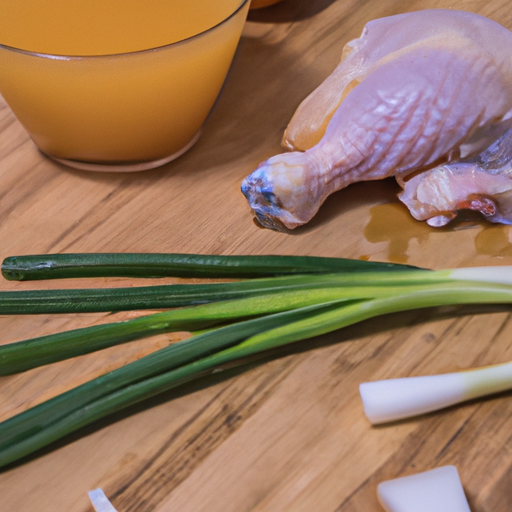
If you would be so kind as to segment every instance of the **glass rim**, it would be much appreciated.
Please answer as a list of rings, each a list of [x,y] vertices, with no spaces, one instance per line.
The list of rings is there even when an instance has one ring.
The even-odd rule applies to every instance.
[[[70,55],[46,53],[26,50],[0,43],[0,49],[3,49],[29,56],[54,60],[61,60],[68,61],[72,60],[97,59],[119,57],[137,55],[157,51],[187,43],[206,34],[215,30],[227,22],[238,14],[243,9],[246,4],[251,2],[251,0],[241,0],[240,5],[226,17],[214,25],[202,31],[187,37],[183,39],[162,45],[139,50],[128,51],[126,52],[110,53],[95,55],[86,54],[82,55]]]

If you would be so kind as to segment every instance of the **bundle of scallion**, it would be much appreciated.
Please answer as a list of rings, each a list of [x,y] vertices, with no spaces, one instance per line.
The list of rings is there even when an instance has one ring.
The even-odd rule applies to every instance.
[[[86,383],[0,423],[0,467],[6,466],[99,419],[153,396],[222,368],[230,367],[261,356],[269,349],[316,336],[383,314],[435,306],[466,304],[495,304],[512,303],[511,269],[503,267],[431,271],[408,266],[333,258],[273,256],[221,256],[133,254],[71,254],[61,255],[12,257],[3,261],[2,272],[6,279],[21,280],[71,277],[126,276],[150,277],[169,276],[212,278],[238,278],[234,282],[168,285],[151,287],[84,290],[55,290],[0,292],[0,314],[26,314],[58,312],[110,311],[164,308],[178,308],[131,320],[70,331],[0,346],[0,374],[7,375],[132,340],[172,331],[188,330],[192,336]]]

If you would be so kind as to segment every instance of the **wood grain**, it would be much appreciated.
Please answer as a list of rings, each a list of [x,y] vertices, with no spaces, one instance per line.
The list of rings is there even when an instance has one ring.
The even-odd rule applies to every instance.
[[[395,424],[372,428],[364,417],[358,394],[358,383],[382,378],[443,372],[512,360],[512,323],[508,308],[438,308],[388,316],[278,351],[260,363],[216,375],[90,427],[16,467],[0,473],[0,512],[91,512],[86,491],[101,486],[120,512],[310,512],[378,512],[376,488],[378,482],[447,464],[457,465],[473,512],[509,512],[512,508],[512,396],[508,393]],[[242,179],[264,159],[280,151],[280,136],[299,102],[330,73],[339,60],[343,44],[359,35],[368,20],[401,12],[436,7],[467,10],[483,14],[512,29],[512,9],[505,0],[408,0],[286,0],[274,6],[252,12],[221,96],[197,145],[180,159],[159,169],[137,174],[97,174],[68,169],[42,157],[3,101],[0,106],[0,258],[16,254],[74,251],[123,251],[322,255],[400,262],[435,268],[477,265],[512,264],[512,227],[488,225],[475,218],[438,231],[412,219],[396,200],[397,187],[392,180],[354,185],[331,196],[311,224],[288,234],[257,228],[239,188]],[[56,394],[169,343],[169,337],[157,336],[0,380],[0,418],[6,418]],[[0,344],[109,320],[109,314],[0,317]],[[77,285],[74,281],[35,284],[0,281],[0,290]],[[86,286],[103,286],[108,282],[97,278]],[[113,280],[117,284],[141,284],[136,280]]]

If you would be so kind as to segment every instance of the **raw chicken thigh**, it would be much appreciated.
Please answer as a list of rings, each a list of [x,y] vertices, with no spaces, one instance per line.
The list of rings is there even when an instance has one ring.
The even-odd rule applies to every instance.
[[[354,182],[381,179],[394,175],[401,180],[410,173],[442,161],[480,152],[509,128],[512,103],[512,33],[500,25],[484,17],[467,12],[447,10],[426,10],[378,19],[367,24],[360,38],[347,44],[338,67],[298,108],[285,132],[283,145],[292,150],[269,159],[243,181],[242,190],[261,224],[274,229],[293,228],[308,222],[316,213],[328,195]]]
[[[512,224],[512,128],[486,150],[475,157],[443,165],[416,175],[403,184],[404,192],[398,197],[408,208],[413,217],[419,220],[426,220],[429,225],[436,227],[443,226],[455,218],[458,210],[468,209],[480,212],[491,222]]]

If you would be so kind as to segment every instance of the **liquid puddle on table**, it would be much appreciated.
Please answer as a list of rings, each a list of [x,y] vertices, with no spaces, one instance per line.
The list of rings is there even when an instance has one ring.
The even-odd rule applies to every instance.
[[[407,253],[411,241],[415,240],[420,244],[427,243],[431,234],[440,233],[450,234],[450,232],[470,229],[475,231],[474,240],[474,246],[476,254],[480,255],[498,257],[512,257],[512,226],[489,223],[479,217],[475,217],[470,213],[464,220],[461,214],[461,221],[452,223],[445,228],[432,228],[425,223],[415,220],[409,213],[402,203],[395,202],[376,205],[370,208],[370,219],[363,232],[366,239],[371,243],[377,243],[388,242],[387,257],[389,261],[399,263],[408,263],[409,257]]]
[[[481,230],[475,237],[475,247],[478,254],[483,255],[487,255],[499,257],[508,257],[512,256],[512,233],[511,226],[505,225],[491,225]]]
[[[432,232],[432,228],[425,223],[421,223],[412,218],[402,203],[383,203],[370,208],[370,219],[363,232],[366,239],[372,243],[388,242],[387,257],[389,261],[399,263],[408,263],[408,258],[407,251],[411,240],[417,239],[419,243],[423,243],[427,242],[429,237]]]

